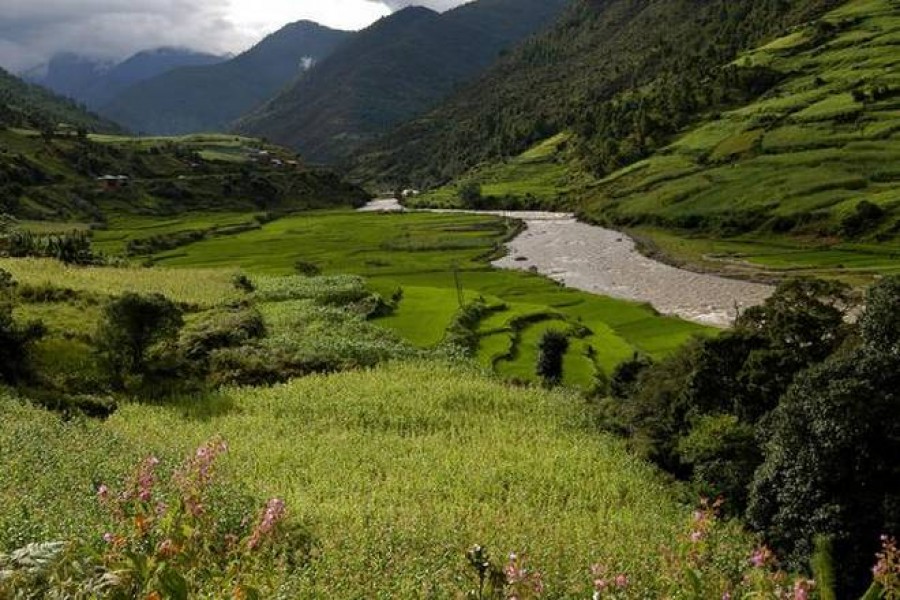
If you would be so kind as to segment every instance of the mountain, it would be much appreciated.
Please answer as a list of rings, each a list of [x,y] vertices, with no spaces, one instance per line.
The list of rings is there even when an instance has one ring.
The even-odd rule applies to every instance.
[[[228,61],[208,66],[179,68],[130,87],[101,107],[100,112],[135,131],[151,134],[181,134],[194,132],[223,130],[230,123],[270,98],[312,64],[322,60],[352,33],[330,29],[308,21],[301,21],[289,25],[266,38],[250,50]]]
[[[82,92],[104,76],[115,64],[111,62],[91,58],[70,52],[57,53],[46,63],[21,73],[21,77],[31,83],[40,85],[60,95],[83,102]]]
[[[7,127],[15,127],[47,130],[61,124],[96,132],[116,132],[121,131],[119,126],[87,111],[72,100],[59,96],[39,86],[28,83],[0,69],[0,129]]]
[[[817,15],[839,2],[828,0],[737,0],[733,1],[683,0],[577,0],[552,29],[523,43],[482,76],[435,109],[402,126],[362,150],[354,160],[354,174],[363,179],[432,185],[450,180],[479,163],[514,156],[539,141],[582,122],[584,138],[604,138],[604,131],[589,127],[602,122],[596,111],[618,96],[664,78],[673,101],[679,103],[687,78],[696,90],[741,51]],[[622,114],[618,123],[634,122],[634,114]]]
[[[95,109],[105,104],[128,87],[179,67],[210,65],[225,61],[226,57],[192,51],[188,49],[163,47],[138,53],[118,64],[95,60],[71,53],[64,53],[54,56],[46,65],[25,74],[26,79],[43,86],[57,93],[71,98]]]
[[[266,137],[297,149],[304,157],[321,162],[340,160],[364,143],[399,123],[418,115],[435,105],[458,86],[470,80],[497,60],[500,53],[552,22],[568,4],[570,0],[480,0],[441,14],[419,7],[407,8],[381,20],[359,34],[274,99],[237,124],[240,132]]]

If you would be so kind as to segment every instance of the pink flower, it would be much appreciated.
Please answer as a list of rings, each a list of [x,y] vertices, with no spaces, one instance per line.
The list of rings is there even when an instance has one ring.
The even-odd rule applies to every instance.
[[[629,581],[627,575],[623,574],[619,574],[615,579],[615,586],[621,589],[628,587]]]
[[[272,532],[275,527],[283,518],[285,514],[286,508],[284,500],[275,498],[269,500],[260,522],[253,532],[248,543],[249,549],[254,549],[259,546],[263,538]]]
[[[702,540],[704,536],[702,531],[696,530],[691,533],[690,538],[691,542],[694,543],[698,543]]]
[[[795,582],[793,590],[793,600],[809,600],[810,595],[810,591],[814,586],[814,582],[807,580],[799,580]]]
[[[750,558],[751,565],[756,568],[763,568],[769,565],[773,558],[772,552],[766,547],[762,546],[754,551]]]
[[[107,532],[103,535],[102,539],[108,544],[112,544],[115,540],[115,538],[112,533]]]
[[[105,485],[100,485],[97,491],[97,495],[100,500],[104,501],[108,498],[109,494],[109,488]]]

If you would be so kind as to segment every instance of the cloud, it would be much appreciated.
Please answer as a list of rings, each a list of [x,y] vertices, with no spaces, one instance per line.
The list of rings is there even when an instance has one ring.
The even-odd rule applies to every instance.
[[[98,58],[118,59],[141,50],[163,46],[188,46],[209,51],[224,52],[233,47],[235,41],[249,43],[229,20],[222,3],[199,0],[3,0],[3,17],[0,21],[0,65],[14,71],[29,67],[48,58],[56,52],[67,51]]]
[[[384,5],[395,11],[410,6],[423,6],[440,11],[444,11],[466,3],[472,0],[370,0]]]
[[[389,12],[411,5],[421,5],[444,11],[468,0],[121,0],[0,0],[0,66],[14,72],[35,66],[59,52],[72,52],[93,58],[112,60],[122,59],[138,51],[164,46],[176,46],[217,53],[240,52],[287,23],[303,19],[310,19],[332,27],[355,29],[363,27]]]

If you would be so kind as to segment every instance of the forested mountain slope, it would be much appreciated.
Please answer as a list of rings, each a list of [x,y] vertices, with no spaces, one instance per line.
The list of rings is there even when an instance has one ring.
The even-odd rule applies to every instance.
[[[317,161],[332,161],[344,158],[361,144],[432,107],[460,84],[468,81],[493,63],[501,52],[553,21],[570,1],[566,0],[480,0],[441,14],[419,7],[405,9],[382,20],[358,35],[276,98],[238,124],[238,130],[244,133],[263,136],[299,150],[302,155]]]
[[[577,126],[587,140],[606,137],[604,131],[590,125],[603,124],[604,104],[622,93],[636,90],[660,78],[670,78],[669,92],[677,111],[690,115],[692,102],[726,101],[751,95],[767,83],[765,72],[750,72],[751,76],[705,86],[706,81],[715,80],[722,65],[734,59],[740,51],[781,35],[788,28],[805,22],[840,3],[834,0],[741,0],[735,1],[665,0],[578,0],[553,29],[521,45],[475,82],[430,113],[400,127],[368,147],[355,158],[355,173],[364,179],[431,185],[445,182],[480,162],[514,155],[554,133]],[[688,98],[708,92],[722,98]]]
[[[352,34],[331,29],[306,21],[301,21],[289,25],[269,36],[250,50],[228,61],[208,66],[188,67],[176,69],[128,88],[101,108],[101,112],[137,132],[165,135],[173,135],[206,131],[221,131],[231,122],[270,98],[280,89],[298,76],[311,64],[322,60]]]
[[[23,127],[41,129],[52,129],[60,124],[100,132],[111,132],[121,130],[118,126],[95,115],[90,113],[74,102],[56,95],[38,86],[25,82],[0,68],[0,130],[6,127]]]

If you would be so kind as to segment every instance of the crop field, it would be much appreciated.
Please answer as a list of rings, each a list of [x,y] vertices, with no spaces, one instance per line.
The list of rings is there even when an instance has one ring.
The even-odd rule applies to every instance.
[[[713,239],[702,237],[688,237],[657,228],[638,227],[632,233],[648,241],[665,255],[702,269],[727,272],[739,276],[764,276],[777,279],[786,277],[807,276],[842,280],[854,285],[868,285],[875,277],[900,273],[900,245],[893,243],[864,243],[807,241],[775,236],[746,235],[733,238]]]
[[[539,275],[492,269],[486,259],[497,254],[506,238],[516,230],[511,222],[491,217],[453,214],[368,214],[332,212],[298,215],[270,223],[257,230],[206,240],[154,256],[157,263],[164,267],[241,269],[249,273],[277,275],[292,273],[298,261],[332,274],[351,273],[365,277],[371,287],[387,298],[400,294],[400,302],[394,313],[377,321],[424,349],[439,343],[460,307],[457,282],[465,303],[481,298],[495,310],[478,329],[489,348],[478,351],[485,365],[495,365],[500,372],[525,380],[533,380],[537,341],[547,322],[577,334],[566,358],[568,384],[590,387],[596,367],[608,372],[638,351],[659,358],[683,344],[690,336],[706,332],[706,328],[675,319],[660,317],[650,307],[567,289]],[[500,333],[512,342],[502,359],[495,356]]]
[[[124,252],[128,243],[144,240],[158,236],[192,232],[210,232],[240,226],[253,224],[255,215],[244,212],[209,212],[193,213],[189,212],[167,217],[159,217],[122,214],[112,215],[103,229],[95,229],[92,236],[93,246],[99,251],[108,255],[118,255]]]
[[[897,237],[899,198],[896,193],[900,160],[900,115],[896,93],[898,56],[896,44],[900,23],[895,4],[886,0],[855,0],[828,14],[825,20],[836,25],[837,33],[819,49],[808,49],[812,28],[801,28],[737,59],[736,65],[764,65],[788,75],[777,87],[750,104],[709,118],[686,131],[665,150],[612,175],[590,188],[587,212],[596,217],[613,214],[623,222],[647,224],[639,232],[661,224],[670,231],[701,229],[709,243],[690,237],[679,243],[659,230],[652,236],[678,259],[697,264],[698,254],[737,254],[748,263],[776,270],[790,269],[812,274],[824,273],[862,281],[873,274],[896,271],[892,241]],[[864,240],[845,233],[841,225],[864,199],[885,211],[876,222],[868,223]],[[824,248],[802,253],[794,251],[817,236]],[[842,245],[827,237],[852,238]],[[744,228],[735,239],[729,229]],[[784,228],[791,229],[797,239],[784,234]],[[745,251],[747,243],[762,252]],[[721,268],[708,260],[706,267]]]
[[[563,133],[546,140],[522,154],[502,163],[484,165],[474,170],[458,181],[430,191],[420,196],[408,199],[407,204],[412,207],[461,208],[463,204],[460,198],[460,189],[467,184],[476,184],[485,198],[508,198],[515,202],[529,201],[547,208],[566,206],[566,196],[591,178],[577,169],[567,158],[566,150],[571,134]]]
[[[590,597],[592,586],[590,566],[599,561],[626,572],[637,589],[654,590],[661,584],[660,547],[671,546],[690,531],[690,514],[653,469],[626,451],[622,443],[591,430],[584,403],[577,396],[532,389],[514,389],[462,368],[412,362],[371,371],[308,377],[274,388],[227,389],[209,398],[188,398],[165,406],[127,405],[106,421],[64,422],[54,415],[29,408],[0,391],[0,410],[5,415],[0,431],[0,552],[32,539],[100,539],[106,525],[94,491],[100,481],[116,489],[141,457],[153,454],[161,459],[164,473],[204,441],[220,436],[228,445],[220,473],[231,488],[259,503],[272,496],[285,499],[290,521],[303,528],[310,541],[310,555],[281,585],[286,597],[451,598],[477,586],[466,572],[465,553],[475,543],[486,545],[501,560],[512,550],[526,555],[529,567],[542,573],[548,598]],[[734,533],[729,539],[738,562],[749,554],[749,541]]]

